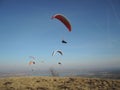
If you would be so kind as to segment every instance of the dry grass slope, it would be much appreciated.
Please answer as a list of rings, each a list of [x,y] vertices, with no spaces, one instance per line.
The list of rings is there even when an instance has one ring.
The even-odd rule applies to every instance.
[[[89,78],[73,77],[10,77],[8,78],[0,78],[0,90],[120,90],[120,80],[111,80],[105,79]]]

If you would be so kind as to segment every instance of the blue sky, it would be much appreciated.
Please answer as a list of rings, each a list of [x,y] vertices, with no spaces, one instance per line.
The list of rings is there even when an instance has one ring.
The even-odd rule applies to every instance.
[[[30,60],[29,56],[33,56],[37,58],[36,61],[37,62],[36,67],[39,68],[47,68],[52,66],[57,67],[58,63],[61,59],[62,65],[63,63],[62,67],[66,68],[80,68],[84,69],[93,68],[91,69],[100,68],[120,68],[120,11],[120,0],[0,0],[0,63],[0,70],[11,69],[17,69],[28,68],[28,63]],[[72,31],[68,32],[67,28],[59,21],[55,19],[51,19],[52,16],[58,13],[62,14],[67,17],[70,22],[72,26]],[[63,51],[63,56],[56,55],[55,57],[50,56],[54,50],[59,50],[59,49]],[[68,43],[66,44],[62,44],[61,41],[64,38]],[[40,61],[44,60],[44,64],[41,65]]]

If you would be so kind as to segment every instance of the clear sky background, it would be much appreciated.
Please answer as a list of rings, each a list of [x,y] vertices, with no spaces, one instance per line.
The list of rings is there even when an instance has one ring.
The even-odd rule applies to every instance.
[[[13,70],[28,69],[29,67],[28,63],[32,59],[28,57],[33,55],[36,59],[36,67],[39,68],[59,67],[58,63],[59,61],[63,64],[60,66],[64,68],[81,69],[86,69],[91,68],[89,69],[112,68],[120,68],[120,0],[0,0],[0,71],[9,70]],[[72,26],[72,31],[68,32],[67,28],[59,21],[56,19],[51,19],[52,16],[58,13],[62,14],[67,17],[70,22]],[[59,49],[63,52],[64,56],[57,55],[53,57],[52,52]],[[68,43],[63,45],[60,40],[65,39]],[[42,60],[45,63],[41,63]]]

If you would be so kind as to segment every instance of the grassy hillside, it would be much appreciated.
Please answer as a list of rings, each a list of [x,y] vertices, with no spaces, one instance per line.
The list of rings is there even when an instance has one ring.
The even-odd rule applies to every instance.
[[[0,78],[0,90],[120,90],[120,80],[103,79],[92,78],[88,78],[74,77],[8,77],[6,78]]]

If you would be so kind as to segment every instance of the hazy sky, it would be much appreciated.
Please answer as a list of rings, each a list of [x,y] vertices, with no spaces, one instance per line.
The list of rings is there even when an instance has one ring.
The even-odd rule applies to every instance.
[[[9,68],[14,69],[22,68],[26,69],[29,67],[28,62],[32,59],[28,57],[33,55],[36,59],[36,67],[38,68],[53,67],[51,66],[58,67],[60,66],[57,64],[59,61],[62,63],[62,67],[87,69],[88,68],[120,68],[120,0],[0,0],[0,69],[1,71]],[[51,19],[52,16],[58,13],[62,14],[67,17],[70,22],[72,26],[72,31],[68,32],[67,28],[59,21],[56,19]],[[64,56],[57,55],[53,57],[51,54],[55,50],[62,50]],[[68,43],[63,45],[60,40],[65,39]],[[45,63],[41,63],[42,60]]]

